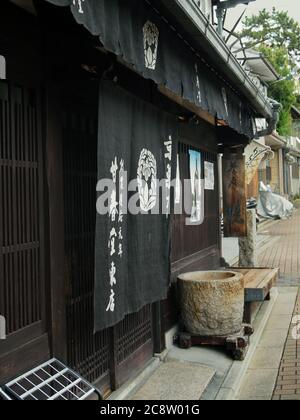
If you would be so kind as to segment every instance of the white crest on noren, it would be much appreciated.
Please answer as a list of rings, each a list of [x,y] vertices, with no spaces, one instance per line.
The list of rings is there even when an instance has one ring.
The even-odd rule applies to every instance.
[[[82,7],[82,3],[86,0],[73,0],[73,4],[75,7],[77,3],[78,5],[78,11],[80,14],[84,14],[84,11]]]
[[[222,95],[225,109],[227,117],[229,116],[228,105],[227,93],[225,87],[223,87],[222,90]]]
[[[153,22],[147,21],[143,27],[144,47],[145,64],[146,68],[152,70],[156,70],[157,58],[158,49],[159,35],[159,31],[157,27]]]
[[[157,201],[157,163],[155,158],[153,154],[147,149],[143,149],[140,156],[137,173],[138,188],[140,201],[140,207],[143,212],[148,212],[152,210],[156,205]]]

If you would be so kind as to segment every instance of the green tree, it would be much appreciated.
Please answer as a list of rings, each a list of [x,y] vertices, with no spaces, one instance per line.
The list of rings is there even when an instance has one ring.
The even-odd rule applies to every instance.
[[[259,51],[269,60],[276,70],[282,81],[270,83],[269,90],[269,96],[282,104],[282,110],[277,128],[280,135],[290,135],[292,130],[291,106],[297,105],[298,99],[296,93],[296,80],[300,74],[300,26],[296,21],[288,16],[287,12],[278,12],[274,7],[271,13],[264,9],[258,15],[246,18],[244,22],[244,28],[241,34],[244,44],[250,48],[252,47]]]
[[[281,81],[269,84],[269,96],[282,104],[282,109],[277,128],[280,135],[286,136],[291,135],[292,127],[291,107],[296,104],[297,100],[296,91],[296,85],[294,77],[291,74],[288,52],[285,47],[270,47],[262,44],[259,48],[260,52],[268,59],[282,79]]]
[[[265,45],[274,48],[280,48],[285,47],[288,52],[290,64],[292,67],[296,62],[300,62],[300,26],[294,19],[289,16],[287,12],[277,11],[274,7],[270,13],[265,9],[259,12],[259,14],[251,17],[246,17],[244,23],[244,28],[241,34],[243,38],[247,41],[247,44],[254,45]]]

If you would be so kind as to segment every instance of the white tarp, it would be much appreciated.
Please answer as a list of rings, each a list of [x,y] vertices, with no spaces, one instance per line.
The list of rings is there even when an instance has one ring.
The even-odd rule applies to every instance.
[[[259,216],[266,218],[274,218],[287,219],[291,217],[293,213],[294,208],[293,204],[283,197],[273,193],[270,187],[266,187],[261,181],[260,188],[260,195],[258,203],[257,211]]]

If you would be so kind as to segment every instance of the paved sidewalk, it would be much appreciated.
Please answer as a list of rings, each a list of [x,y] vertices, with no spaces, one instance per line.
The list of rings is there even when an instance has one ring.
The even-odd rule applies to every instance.
[[[256,399],[269,400],[300,400],[300,340],[294,340],[292,333],[295,327],[293,323],[294,317],[300,313],[300,211],[296,211],[291,219],[283,221],[276,221],[266,225],[261,234],[269,236],[272,241],[272,245],[260,251],[259,263],[260,267],[280,267],[279,296],[263,335],[262,340],[257,349],[240,391],[238,399],[247,400]]]
[[[295,323],[290,326],[288,337],[280,367],[275,390],[273,397],[273,400],[300,400],[300,340],[296,340],[293,336],[293,331],[296,325]],[[299,292],[297,299],[293,317],[300,315],[300,294]]]
[[[294,312],[295,304],[298,294],[298,288],[283,287],[279,289],[279,295],[255,353],[244,379],[237,400],[272,400],[273,395],[285,348],[290,326]]]

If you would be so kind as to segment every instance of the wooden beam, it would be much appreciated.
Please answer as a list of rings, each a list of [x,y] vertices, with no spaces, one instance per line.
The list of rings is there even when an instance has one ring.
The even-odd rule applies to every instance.
[[[169,99],[196,115],[210,124],[214,126],[216,126],[216,120],[215,116],[212,115],[208,113],[208,112],[186,100],[172,92],[164,86],[159,84],[158,89],[160,93],[161,93]]]

